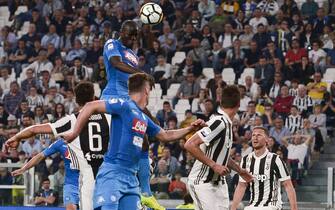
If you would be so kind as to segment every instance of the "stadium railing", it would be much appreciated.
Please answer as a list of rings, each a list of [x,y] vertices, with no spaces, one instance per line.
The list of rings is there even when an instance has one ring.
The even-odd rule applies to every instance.
[[[23,180],[23,184],[21,185],[14,184],[10,185],[0,185],[0,189],[22,189],[24,192],[24,198],[23,205],[26,206],[30,204],[29,201],[31,201],[33,199],[34,191],[34,184],[35,180],[34,179],[34,175],[35,173],[34,168],[32,168],[22,175],[24,176]],[[12,171],[12,169],[22,167],[23,164],[19,163],[0,163],[0,168],[5,168],[10,169],[7,171]],[[3,209],[1,206],[0,209],[0,210]],[[4,208],[6,209],[8,209],[8,207]]]

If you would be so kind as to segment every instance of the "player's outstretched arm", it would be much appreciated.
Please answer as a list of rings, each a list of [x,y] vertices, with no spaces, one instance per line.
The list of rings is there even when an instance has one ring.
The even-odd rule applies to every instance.
[[[247,183],[241,182],[239,182],[235,190],[233,199],[231,207],[231,210],[237,210],[238,205],[240,204],[242,200],[245,193],[245,191],[247,187]]]
[[[131,74],[142,72],[141,70],[140,72],[140,70],[130,66],[130,65],[125,64],[127,63],[122,62],[120,57],[118,56],[114,56],[110,58],[110,62],[112,65],[114,67],[124,72]]]
[[[186,142],[184,146],[186,150],[192,154],[196,159],[205,164],[209,166],[215,172],[223,176],[229,174],[229,169],[225,166],[220,165],[205,155],[203,151],[200,149],[200,145],[204,143],[204,142],[200,137],[198,133],[196,133]]]
[[[12,172],[11,173],[12,176],[17,176],[22,174],[26,171],[40,163],[45,157],[43,153],[44,152],[40,152],[39,154],[35,156],[22,167],[21,168],[16,170]]]
[[[18,147],[20,141],[24,139],[27,139],[34,136],[38,134],[52,134],[52,129],[48,123],[43,124],[30,126],[24,129],[15,135],[5,142],[5,146],[8,148],[14,148],[14,149]]]
[[[229,158],[228,163],[227,165],[229,169],[236,171],[246,182],[251,182],[253,180],[253,176],[249,173],[248,172],[248,171],[242,168],[231,158]]]
[[[63,135],[63,139],[67,142],[69,143],[73,141],[79,134],[83,128],[87,123],[91,115],[95,113],[104,113],[106,112],[106,108],[105,101],[103,100],[96,100],[98,101],[93,101],[88,103],[84,106],[80,112],[79,116],[77,117],[77,121],[75,124],[73,131]]]
[[[202,127],[206,126],[205,122],[203,120],[199,119],[191,123],[191,125],[185,128],[173,130],[165,130],[161,129],[161,130],[156,136],[160,141],[164,142],[168,142],[178,140],[184,137],[189,133],[197,130]]]
[[[290,207],[291,210],[296,210],[298,209],[297,204],[296,193],[294,189],[293,185],[290,179],[283,181],[282,183],[284,186],[287,193],[291,209]]]

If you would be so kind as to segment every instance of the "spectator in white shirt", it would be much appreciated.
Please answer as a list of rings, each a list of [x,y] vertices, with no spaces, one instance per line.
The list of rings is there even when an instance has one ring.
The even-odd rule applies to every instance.
[[[22,150],[25,152],[27,157],[30,158],[34,152],[39,153],[43,150],[41,149],[43,149],[41,144],[40,141],[35,140],[35,137],[32,137],[28,139],[23,143],[22,148]]]
[[[220,35],[218,41],[221,45],[223,49],[228,50],[227,48],[231,48],[233,45],[233,43],[236,38],[233,33],[233,28],[231,24],[230,23],[226,23],[224,27],[224,34]]]
[[[251,20],[250,18],[249,25],[251,25],[253,29],[254,34],[255,33],[257,33],[257,28],[259,24],[263,24],[264,26],[268,26],[268,22],[266,18],[262,16],[261,10],[258,8],[256,8],[254,12],[254,16]]]
[[[200,12],[201,16],[205,18],[205,20],[209,21],[212,16],[214,16],[215,12],[215,2],[211,0],[200,0],[199,4],[198,5],[198,11]]]
[[[11,82],[15,81],[14,80],[11,76],[10,78],[9,71],[10,71],[9,66],[5,66],[1,68],[0,86],[0,87],[4,93],[5,95],[8,91],[9,92]]]
[[[42,71],[48,71],[49,73],[51,72],[53,68],[53,64],[47,59],[47,51],[45,50],[41,50],[39,53],[38,60],[35,61],[29,65],[25,68],[23,70],[24,74],[27,69],[32,69],[37,78],[39,77]]]
[[[325,51],[322,49],[320,47],[319,41],[313,41],[312,45],[312,49],[313,50],[309,51],[308,56],[309,59],[314,65],[315,70],[318,71],[324,72],[325,69],[326,59],[325,59],[327,55]]]
[[[160,85],[162,89],[162,95],[166,95],[169,81],[170,78],[171,80],[172,74],[172,68],[171,64],[167,63],[165,57],[161,55],[160,54],[157,58],[157,66],[155,66],[154,71],[154,75],[155,81],[156,83],[160,83]]]
[[[291,175],[292,181],[294,185],[299,184],[301,184],[301,179],[303,168],[304,160],[307,154],[308,148],[312,141],[312,136],[308,135],[303,135],[297,134],[293,136],[287,136],[282,138],[282,144],[287,148],[288,152],[288,162],[291,169]]]
[[[252,100],[256,100],[257,95],[259,86],[258,84],[254,82],[252,76],[246,76],[245,79],[244,84],[246,88],[246,95],[250,97]]]

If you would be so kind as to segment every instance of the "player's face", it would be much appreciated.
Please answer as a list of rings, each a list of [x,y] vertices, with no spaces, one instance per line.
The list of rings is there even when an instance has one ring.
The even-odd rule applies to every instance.
[[[252,136],[252,145],[254,149],[260,149],[264,147],[266,147],[267,139],[267,137],[265,133],[262,129],[255,129],[254,131],[253,129]]]
[[[122,42],[126,47],[131,48],[132,48],[133,44],[135,43],[137,39],[138,33],[136,28],[132,29],[125,29],[122,33],[121,31],[121,36]]]

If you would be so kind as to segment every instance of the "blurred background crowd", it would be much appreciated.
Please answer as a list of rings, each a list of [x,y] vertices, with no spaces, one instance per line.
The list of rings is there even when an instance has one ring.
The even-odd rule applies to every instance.
[[[105,41],[111,38],[117,38],[121,24],[129,18],[138,22],[140,31],[137,42],[133,47],[139,58],[139,68],[155,77],[156,84],[155,95],[151,99],[158,104],[151,104],[153,113],[164,129],[173,129],[187,126],[197,118],[208,120],[219,104],[221,89],[228,84],[238,84],[241,92],[240,110],[233,123],[234,141],[232,155],[236,162],[253,150],[250,145],[251,129],[255,126],[264,126],[270,130],[271,139],[268,145],[269,150],[278,154],[287,162],[295,186],[300,185],[307,169],[311,166],[313,157],[323,152],[324,145],[333,135],[335,119],[335,32],[335,3],[330,0],[182,0],[166,0],[154,1],[162,6],[165,21],[155,26],[141,25],[138,14],[140,6],[148,0],[12,0],[4,2],[9,13],[5,22],[10,24],[1,26],[0,47],[0,162],[15,163],[24,163],[50,145],[55,139],[49,135],[40,135],[24,141],[17,151],[4,151],[3,143],[14,134],[30,125],[55,121],[68,114],[78,111],[72,88],[80,81],[87,80],[95,82],[97,98],[107,82],[102,52]],[[150,154],[156,165],[151,182],[152,189],[159,198],[182,199],[186,191],[185,180],[195,159],[183,148],[186,138],[171,144],[163,144],[151,139]],[[64,165],[59,155],[40,163],[35,169],[37,183],[41,183],[41,190],[52,188],[57,198],[53,205],[59,205],[62,200],[62,185],[64,177]],[[20,190],[8,190],[0,189],[0,205],[19,204],[22,200]],[[0,185],[22,184],[23,178],[11,178],[8,168],[0,168]],[[238,181],[238,177],[233,171],[228,178],[231,193]],[[24,11],[17,11],[19,6],[26,6]]]

